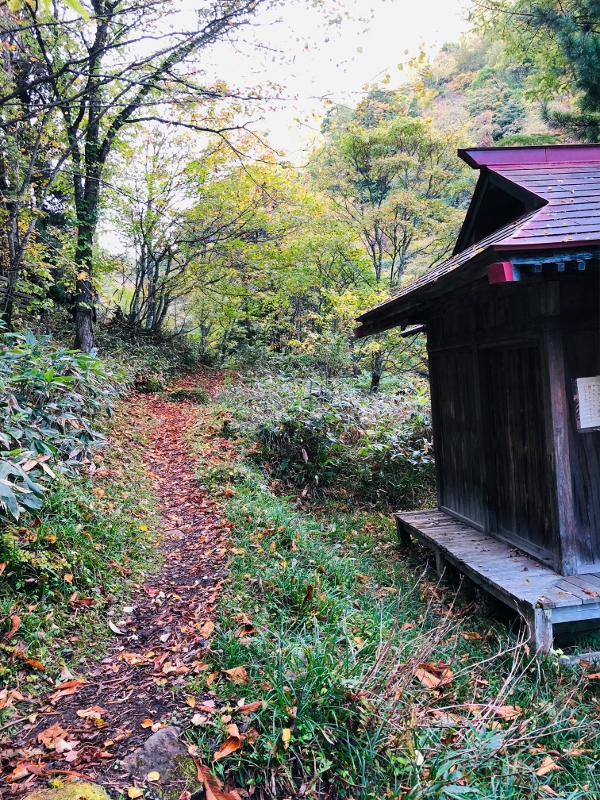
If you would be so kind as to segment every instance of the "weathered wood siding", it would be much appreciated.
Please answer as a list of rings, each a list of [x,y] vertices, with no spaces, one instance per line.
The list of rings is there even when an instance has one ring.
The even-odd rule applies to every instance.
[[[538,343],[529,346],[495,347],[485,350],[485,402],[489,410],[489,482],[490,522],[495,523],[495,531],[507,537],[517,537],[540,551],[540,555],[550,556],[553,550],[552,512],[544,414],[540,349]]]
[[[600,563],[600,432],[578,433],[571,381],[575,378],[600,374],[600,324],[598,263],[589,263],[586,271],[531,275],[520,283],[492,286],[484,278],[428,309],[428,336],[440,507],[486,532],[511,541],[560,570],[563,557],[567,571],[585,571]],[[556,418],[559,408],[568,408],[567,437],[557,434]],[[567,470],[571,470],[572,484],[567,494],[561,490]],[[562,372],[564,363],[564,375],[558,388],[553,377]],[[576,540],[565,547],[565,534]],[[565,525],[565,514],[572,520]]]
[[[476,405],[477,387],[471,346],[455,348],[431,355],[431,372],[436,378],[432,393],[434,399],[437,435],[436,442],[436,457],[439,461],[438,475],[439,485],[438,493],[440,505],[453,511],[466,520],[481,526],[485,524],[482,499],[482,476],[477,455],[481,447]]]
[[[574,514],[577,534],[576,542],[579,561],[582,568],[600,565],[600,432],[578,433],[572,382],[577,377],[600,375],[600,283],[597,273],[591,271],[577,283],[564,284],[561,294],[561,317],[565,363],[566,392],[569,403],[569,449],[574,505]]]

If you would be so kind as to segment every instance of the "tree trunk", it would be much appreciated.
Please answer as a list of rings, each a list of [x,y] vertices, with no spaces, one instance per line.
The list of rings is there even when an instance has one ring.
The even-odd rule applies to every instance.
[[[375,392],[378,390],[382,373],[383,365],[383,357],[381,352],[377,351],[373,356],[372,361],[372,373],[370,389],[371,392]]]
[[[77,304],[75,316],[76,331],[75,348],[89,353],[94,346],[95,342],[94,326],[95,320],[94,292],[91,280],[87,279],[77,280]]]

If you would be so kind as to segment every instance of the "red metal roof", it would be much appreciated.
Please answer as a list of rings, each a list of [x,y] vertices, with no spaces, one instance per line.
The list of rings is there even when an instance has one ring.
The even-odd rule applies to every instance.
[[[477,168],[484,166],[495,167],[501,165],[511,165],[522,166],[536,164],[573,164],[577,163],[598,164],[600,159],[597,145],[591,144],[566,144],[562,145],[554,145],[472,148],[459,149],[458,153],[459,157],[472,167]]]
[[[359,321],[367,322],[372,314],[387,313],[388,307],[397,305],[398,301],[462,268],[475,256],[485,251],[567,250],[574,248],[597,246],[600,242],[600,145],[562,145],[564,146],[475,149],[459,151],[459,155],[472,166],[490,170],[516,185],[524,188],[546,201],[545,205],[524,215],[433,268],[400,291],[394,297],[359,317]]]
[[[511,182],[528,190],[547,201],[547,204],[526,218],[522,218],[521,223],[515,231],[494,243],[494,250],[538,248],[550,248],[591,244],[600,241],[600,160],[594,164],[575,163],[571,164],[541,164],[522,166],[507,166],[497,165],[488,168]],[[595,151],[600,159],[600,147]]]

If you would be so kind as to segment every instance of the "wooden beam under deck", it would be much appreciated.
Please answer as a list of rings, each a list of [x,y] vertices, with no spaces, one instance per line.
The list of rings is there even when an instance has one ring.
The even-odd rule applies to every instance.
[[[589,620],[600,621],[600,573],[564,577],[507,544],[486,535],[442,512],[433,511],[400,512],[395,514],[400,539],[406,544],[413,537],[434,551],[440,578],[446,564],[454,567],[488,592],[519,612],[528,624],[531,636],[540,650],[549,650],[553,641],[553,624]]]

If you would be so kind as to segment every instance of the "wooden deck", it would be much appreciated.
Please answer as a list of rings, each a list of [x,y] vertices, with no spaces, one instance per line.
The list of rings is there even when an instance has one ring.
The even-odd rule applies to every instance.
[[[447,565],[451,565],[500,600],[518,611],[527,622],[532,637],[539,649],[546,650],[553,646],[553,624],[587,620],[600,620],[600,573],[564,577],[510,546],[478,531],[439,510],[395,513],[399,536],[404,544],[409,544],[412,536],[435,552],[438,574],[442,577]]]

